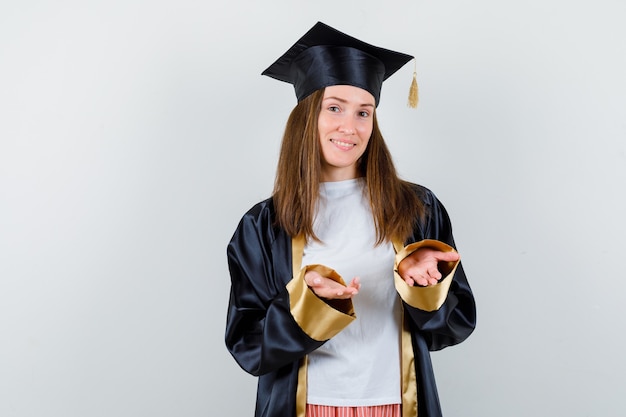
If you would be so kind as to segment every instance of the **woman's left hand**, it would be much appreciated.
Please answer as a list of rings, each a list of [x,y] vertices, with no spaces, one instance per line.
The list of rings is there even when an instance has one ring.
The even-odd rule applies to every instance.
[[[410,286],[418,285],[423,286],[436,285],[442,277],[437,267],[439,262],[454,262],[460,259],[458,252],[444,252],[428,248],[420,248],[402,260],[398,266],[398,272],[404,281]]]

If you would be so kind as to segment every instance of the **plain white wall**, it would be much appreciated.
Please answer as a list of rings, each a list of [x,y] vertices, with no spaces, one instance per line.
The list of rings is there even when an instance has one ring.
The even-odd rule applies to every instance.
[[[438,1],[247,1],[221,2],[188,0],[24,1],[0,4],[0,416],[9,417],[252,416],[256,381],[239,369],[224,347],[223,336],[229,282],[224,249],[241,215],[254,203],[270,195],[282,127],[296,99],[290,86],[259,75],[318,19],[369,42],[416,55],[421,95],[420,107],[414,111],[405,106],[413,65],[407,65],[385,84],[379,109],[382,128],[403,177],[432,188],[446,205],[453,219],[456,239],[478,302],[478,329],[465,344],[433,354],[443,407],[447,416],[622,416],[626,410],[622,393],[626,375],[622,262],[626,229],[626,80],[626,4],[622,0]]]

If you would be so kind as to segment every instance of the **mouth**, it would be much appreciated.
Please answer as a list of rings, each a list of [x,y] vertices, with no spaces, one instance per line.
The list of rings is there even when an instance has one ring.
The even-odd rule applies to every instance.
[[[348,149],[350,149],[356,146],[356,144],[354,143],[346,142],[336,139],[330,139],[330,142],[336,145],[341,148]]]

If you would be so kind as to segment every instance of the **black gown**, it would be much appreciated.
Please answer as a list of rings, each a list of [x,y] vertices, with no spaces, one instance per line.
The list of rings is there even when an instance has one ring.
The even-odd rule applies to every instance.
[[[272,198],[254,205],[242,218],[227,247],[228,264],[231,277],[231,287],[225,335],[226,346],[239,365],[247,372],[258,377],[258,384],[255,417],[304,417],[304,403],[306,399],[306,355],[316,349],[354,320],[354,313],[349,302],[342,306],[335,305],[331,307],[316,297],[303,281],[304,269],[300,271],[301,254],[295,247],[303,245],[274,224],[275,214]],[[474,298],[460,261],[441,266],[443,277],[439,284],[429,287],[408,287],[395,271],[395,282],[404,310],[402,346],[403,389],[402,398],[403,417],[442,417],[429,351],[434,351],[463,342],[475,329],[476,313]],[[442,250],[454,250],[454,242],[449,217],[444,207],[431,191],[419,185],[412,185],[423,201],[427,212],[425,221],[420,221],[407,242],[393,242],[396,249],[396,265],[416,248],[427,246]]]

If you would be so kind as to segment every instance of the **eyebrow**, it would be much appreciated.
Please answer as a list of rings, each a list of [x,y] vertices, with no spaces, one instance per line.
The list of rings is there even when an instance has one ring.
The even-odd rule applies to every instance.
[[[334,96],[330,96],[328,97],[324,97],[322,101],[330,100],[334,100],[338,101],[342,103],[347,103],[348,101],[342,98]],[[361,106],[372,107],[372,108],[375,107],[374,104],[370,103],[363,103],[359,105]]]

